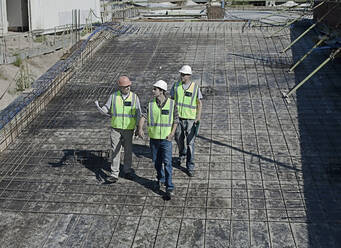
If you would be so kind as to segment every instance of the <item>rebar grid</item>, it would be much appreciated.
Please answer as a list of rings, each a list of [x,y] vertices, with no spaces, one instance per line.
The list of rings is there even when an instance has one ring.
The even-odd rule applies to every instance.
[[[76,70],[83,64],[84,60],[91,56],[93,52],[95,52],[103,40],[113,36],[117,36],[128,33],[131,28],[131,25],[123,25],[116,23],[111,23],[111,26],[105,25],[98,28],[90,35],[88,39],[81,44],[64,62],[58,62],[53,66],[33,84],[33,88],[30,93],[22,95],[1,112],[0,117],[0,151],[3,151],[21,132],[44,108],[59,91],[60,89]],[[109,31],[106,33],[102,31],[104,31]]]
[[[279,91],[292,87],[319,58],[304,63],[295,75],[286,72],[289,66],[279,66],[275,61],[292,61],[292,56],[278,53],[291,42],[287,29],[282,31],[280,38],[267,39],[268,34],[275,31],[275,27],[267,31],[254,29],[242,31],[242,23],[213,23],[136,23],[132,34],[109,40],[72,77],[46,108],[0,156],[0,210],[4,223],[22,220],[21,231],[36,223],[30,235],[41,239],[29,239],[25,233],[16,242],[38,247],[69,246],[76,243],[81,246],[132,247],[140,245],[148,247],[282,247],[321,246],[336,247],[339,243],[337,234],[340,229],[340,186],[326,171],[326,160],[332,154],[336,157],[339,126],[323,122],[327,110],[333,113],[335,120],[340,120],[339,107],[334,103],[338,96],[339,64],[331,64],[320,75],[324,79],[317,79],[293,97],[293,105],[287,105]],[[93,102],[98,99],[103,105],[111,93],[119,76],[126,73],[133,82],[132,90],[138,94],[143,106],[151,97],[152,83],[162,78],[170,85],[178,79],[178,69],[184,64],[190,64],[194,70],[193,79],[201,85],[204,98],[200,133],[196,141],[196,176],[189,179],[181,167],[174,163],[175,198],[165,202],[161,195],[152,189],[155,174],[146,140],[134,140],[133,166],[138,177],[132,181],[123,179],[113,185],[103,184],[103,174],[109,167],[108,157],[110,121],[98,114]],[[308,49],[310,41],[307,37],[292,50],[294,56]],[[11,237],[5,241],[17,238],[7,230],[2,230]],[[177,157],[177,150],[174,142],[173,157]],[[326,137],[320,136],[323,129]],[[258,58],[272,58],[266,61]],[[320,98],[321,104],[315,102]]]

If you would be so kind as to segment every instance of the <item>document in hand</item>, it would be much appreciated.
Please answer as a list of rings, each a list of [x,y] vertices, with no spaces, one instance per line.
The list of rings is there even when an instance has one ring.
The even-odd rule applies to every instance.
[[[104,115],[109,116],[110,116],[107,112],[103,110],[103,107],[100,107],[98,102],[96,99],[95,104],[99,112]]]

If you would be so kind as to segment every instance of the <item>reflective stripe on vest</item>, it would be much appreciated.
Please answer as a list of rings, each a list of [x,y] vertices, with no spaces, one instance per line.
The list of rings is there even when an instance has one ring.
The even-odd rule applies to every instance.
[[[175,103],[174,105],[174,100],[168,98],[166,103],[165,104],[162,109],[159,108],[156,102],[156,101],[155,97],[154,100],[148,104],[148,129],[149,137],[153,139],[166,139],[166,138],[171,132],[173,121],[174,109]]]
[[[111,125],[113,128],[126,129],[131,130],[135,128],[136,124],[136,94],[132,92],[130,92],[128,97],[124,100],[122,96],[120,91],[118,91],[113,94],[111,111],[112,113],[112,118]]]
[[[189,88],[186,90],[183,89],[183,84],[182,82],[178,82],[175,87],[175,99],[177,104],[179,116],[180,118],[189,119],[195,119],[196,117],[197,105],[198,87],[196,84],[192,82]]]

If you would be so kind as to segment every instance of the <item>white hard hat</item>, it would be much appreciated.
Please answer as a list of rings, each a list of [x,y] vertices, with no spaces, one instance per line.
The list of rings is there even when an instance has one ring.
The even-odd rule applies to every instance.
[[[191,75],[192,74],[192,70],[190,66],[189,65],[186,65],[182,66],[182,67],[179,71],[180,73],[187,74]]]
[[[166,82],[162,80],[158,80],[157,82],[152,85],[155,87],[157,87],[165,91],[167,91],[167,84]]]

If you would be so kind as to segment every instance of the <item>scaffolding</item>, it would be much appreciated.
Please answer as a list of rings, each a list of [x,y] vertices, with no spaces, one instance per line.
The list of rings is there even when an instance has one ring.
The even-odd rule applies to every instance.
[[[318,36],[318,40],[313,47],[300,58],[289,70],[289,72],[293,72],[311,53],[317,49],[322,45],[325,44],[324,49],[329,49],[329,56],[323,61],[310,73],[305,78],[292,88],[290,89],[288,93],[282,92],[283,97],[290,103],[289,97],[295,92],[303,85],[308,82],[310,78],[320,71],[325,65],[332,61],[341,54],[341,20],[339,16],[341,12],[341,1],[324,1],[320,2],[316,1],[315,3],[314,12],[314,23],[311,25],[300,35],[285,48],[282,52],[286,52],[300,40],[309,32],[315,29],[316,33],[320,34]],[[318,26],[322,27],[322,31]]]

